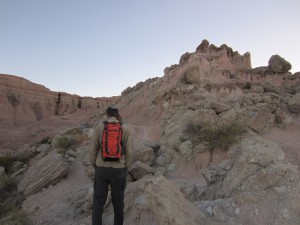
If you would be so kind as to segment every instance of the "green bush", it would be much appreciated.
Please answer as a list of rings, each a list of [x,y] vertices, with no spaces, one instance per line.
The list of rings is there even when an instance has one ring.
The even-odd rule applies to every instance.
[[[9,173],[12,166],[15,160],[12,156],[8,155],[4,155],[6,156],[1,156],[0,159],[0,166],[4,167],[7,174],[8,173]]]
[[[219,149],[227,151],[231,145],[237,142],[241,134],[245,132],[245,127],[241,123],[234,121],[227,121],[225,122],[197,122],[199,123],[192,122],[188,122],[185,128],[185,134],[191,137],[192,141],[195,143],[206,142],[210,150]]]
[[[55,138],[54,143],[54,147],[56,147],[56,150],[58,154],[65,154],[65,153],[68,149],[74,145],[75,145],[75,141],[73,137],[69,136],[67,136],[61,135],[63,136],[59,136]]]
[[[73,144],[73,142],[71,138],[67,136],[58,136],[56,140],[55,147],[60,148],[66,149],[72,146]]]

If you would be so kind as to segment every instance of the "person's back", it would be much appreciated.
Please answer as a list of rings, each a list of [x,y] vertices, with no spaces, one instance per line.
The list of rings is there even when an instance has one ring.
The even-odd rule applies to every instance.
[[[129,127],[125,124],[122,124],[122,120],[117,108],[108,107],[106,111],[107,119],[108,117],[107,123],[101,123],[95,129],[89,152],[91,164],[95,167],[94,192],[93,204],[92,223],[94,225],[102,225],[103,208],[105,204],[108,192],[108,186],[111,185],[111,193],[114,212],[114,225],[119,225],[123,224],[124,204],[124,195],[126,184],[127,168],[129,167],[133,154],[132,145]],[[122,157],[112,160],[103,157],[102,148],[106,145],[102,143],[104,134],[104,127],[109,123],[121,123],[122,137],[121,143],[122,145]]]

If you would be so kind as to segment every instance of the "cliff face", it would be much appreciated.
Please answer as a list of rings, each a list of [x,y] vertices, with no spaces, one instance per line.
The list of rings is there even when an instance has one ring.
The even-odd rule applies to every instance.
[[[291,65],[278,55],[272,56],[267,66],[255,68],[251,68],[251,58],[248,52],[242,55],[225,45],[217,47],[205,40],[197,47],[196,52],[183,54],[179,59],[179,63],[165,68],[163,77],[148,79],[124,90],[118,105],[123,117],[130,123],[145,127],[142,132],[138,131],[139,134],[143,133],[145,139],[159,140],[164,133],[163,128],[165,124],[170,124],[173,117],[175,124],[179,124],[183,121],[184,115],[191,117],[190,113],[194,113],[193,117],[198,117],[203,114],[204,117],[213,113],[212,117],[219,118],[221,114],[218,110],[211,111],[212,105],[211,101],[227,103],[231,106],[228,109],[236,107],[232,112],[238,111],[239,116],[247,120],[245,116],[254,108],[259,112],[260,104],[269,104],[266,99],[266,102],[252,98],[257,97],[258,99],[271,98],[275,107],[269,116],[274,117],[273,112],[281,113],[279,107],[283,104],[283,108],[296,109],[292,112],[299,112],[299,102],[296,93],[300,92],[299,87],[300,81],[298,73],[293,74],[289,72]],[[204,105],[208,112],[197,112],[202,110]],[[245,103],[247,97],[251,99]]]
[[[119,97],[101,98],[81,97],[77,95],[73,95],[66,93],[54,92],[43,86],[38,84],[35,84],[23,78],[10,75],[0,74],[0,105],[1,109],[0,114],[0,128],[9,128],[17,126],[21,126],[26,124],[40,120],[43,118],[54,115],[65,115],[74,112],[79,109],[98,108],[103,108],[109,105],[114,104],[118,101]]]

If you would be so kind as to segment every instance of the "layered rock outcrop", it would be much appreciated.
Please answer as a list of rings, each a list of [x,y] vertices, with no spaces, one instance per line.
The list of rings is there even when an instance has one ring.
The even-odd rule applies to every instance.
[[[0,74],[0,104],[1,108],[0,115],[0,128],[9,128],[23,125],[40,120],[43,118],[54,115],[65,115],[74,112],[79,109],[95,108],[104,108],[109,105],[114,104],[118,101],[119,97],[100,98],[82,97],[61,92],[54,92],[43,86],[38,84],[35,84],[23,78],[10,75]]]
[[[53,185],[60,181],[64,177],[68,174],[69,164],[64,160],[62,156],[54,152],[47,155],[41,159],[37,161],[34,165],[32,165],[22,178],[18,186],[18,190],[26,196],[32,195],[38,192],[43,188],[47,188],[48,186]]]

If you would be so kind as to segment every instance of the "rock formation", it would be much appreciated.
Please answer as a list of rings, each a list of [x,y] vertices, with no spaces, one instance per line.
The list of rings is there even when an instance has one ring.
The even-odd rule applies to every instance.
[[[292,68],[290,63],[288,62],[284,59],[278,55],[274,55],[270,58],[268,68],[269,69],[273,72],[278,73],[284,73],[288,72]]]
[[[81,97],[77,95],[72,95],[61,92],[53,92],[41,85],[35,84],[23,78],[10,75],[0,74],[0,103],[1,107],[0,116],[0,128],[10,128],[23,125],[40,120],[43,118],[55,115],[65,115],[74,112],[79,109],[96,108],[104,108],[108,105],[115,104],[119,97],[101,98]]]
[[[18,186],[18,190],[24,194],[24,196],[27,196],[35,194],[43,188],[47,188],[48,186],[56,184],[59,181],[64,177],[65,177],[68,171],[68,163],[64,161],[60,155],[53,153],[54,154],[49,154],[41,159],[39,159],[36,163],[32,165],[22,178]]]
[[[300,185],[298,163],[299,145],[295,144],[295,162],[285,155],[290,148],[282,143],[277,144],[263,137],[272,128],[284,129],[294,123],[298,125],[300,109],[299,105],[300,81],[299,72],[293,75],[289,72],[291,65],[278,55],[271,56],[268,66],[251,68],[250,53],[240,54],[225,44],[218,47],[204,40],[193,53],[185,53],[179,58],[179,63],[166,68],[163,77],[148,79],[124,90],[117,104],[122,115],[131,130],[135,150],[134,161],[129,169],[125,201],[125,224],[212,224],[236,225],[245,224],[299,224],[299,207]],[[33,152],[31,145],[22,146],[31,159],[28,164],[18,169],[14,174],[18,181],[18,187],[27,197],[23,202],[23,206],[30,214],[31,221],[46,224],[80,224],[90,224],[93,190],[92,186],[93,170],[88,158],[88,141],[83,141],[61,155],[57,155],[55,147],[38,143]],[[206,126],[220,124],[236,124],[244,126],[235,142],[225,147],[221,145],[212,145],[201,133]],[[78,98],[60,92],[60,107],[56,106],[57,98],[49,106],[53,113],[63,114],[79,107],[98,106],[93,99],[83,98],[79,105]],[[98,113],[88,123],[89,127],[83,129],[79,136],[81,140],[89,140],[94,127],[104,118]],[[106,225],[113,224],[113,210],[110,196],[106,202],[103,219]],[[17,107],[23,98],[2,96],[3,102],[10,102],[10,107]],[[230,130],[226,127],[212,142],[217,142]],[[40,104],[43,115],[46,108],[44,98]],[[46,88],[39,86],[35,88],[51,94]],[[58,135],[73,135],[69,131]],[[295,135],[300,131],[295,129]]]

